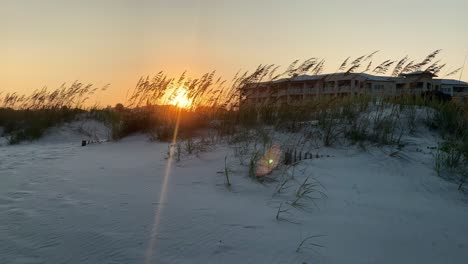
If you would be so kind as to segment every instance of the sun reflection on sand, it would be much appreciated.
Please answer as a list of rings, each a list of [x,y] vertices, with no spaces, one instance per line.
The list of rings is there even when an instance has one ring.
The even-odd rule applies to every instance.
[[[154,221],[150,236],[150,241],[147,248],[145,256],[145,263],[148,264],[152,262],[153,256],[156,252],[156,245],[161,216],[167,199],[167,192],[169,179],[171,168],[173,161],[173,157],[177,140],[179,126],[180,120],[180,108],[177,114],[177,120],[172,139],[172,143],[170,148],[169,155],[164,174],[159,198],[158,205],[155,210]]]

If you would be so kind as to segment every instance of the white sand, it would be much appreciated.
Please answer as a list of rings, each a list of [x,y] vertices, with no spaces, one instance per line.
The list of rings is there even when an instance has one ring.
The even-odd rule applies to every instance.
[[[433,157],[427,147],[436,145],[437,138],[428,132],[404,139],[411,143],[396,157],[389,156],[390,149],[372,147],[366,152],[354,147],[344,148],[320,148],[319,153],[331,156],[301,162],[295,170],[295,180],[301,183],[307,174],[321,183],[328,198],[316,201],[317,207],[310,201],[304,210],[291,209],[285,218],[298,224],[275,220],[278,204],[293,198],[297,185],[294,180],[286,193],[272,197],[277,183],[257,184],[247,177],[248,167],[241,166],[229,147],[219,144],[211,151],[195,156],[183,156],[181,161],[174,164],[168,181],[166,203],[158,205],[162,180],[165,169],[168,145],[164,143],[149,143],[144,136],[133,136],[116,143],[95,144],[80,148],[80,136],[70,136],[69,129],[58,130],[38,142],[0,148],[0,263],[144,263],[152,233],[156,209],[162,206],[152,263],[393,263],[465,263],[468,258],[468,196],[457,191],[457,185],[437,177],[432,167]],[[295,251],[301,239],[309,235],[325,235],[310,241],[324,247]],[[226,154],[231,170],[231,189],[226,189],[222,172]]]

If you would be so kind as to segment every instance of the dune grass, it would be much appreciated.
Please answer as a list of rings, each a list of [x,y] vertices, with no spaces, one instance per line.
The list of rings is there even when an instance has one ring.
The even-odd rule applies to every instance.
[[[260,155],[272,142],[270,131],[300,134],[304,140],[316,140],[319,145],[328,146],[348,144],[358,144],[363,150],[368,145],[404,147],[403,135],[416,133],[421,109],[426,109],[425,125],[439,132],[447,142],[440,155],[441,169],[466,163],[467,119],[467,107],[413,95],[373,97],[369,95],[356,95],[344,97],[324,96],[294,106],[275,102],[266,102],[253,105],[242,104],[247,96],[241,89],[247,85],[252,86],[262,82],[294,77],[303,74],[319,74],[323,71],[325,60],[318,58],[312,58],[302,61],[296,60],[284,70],[273,64],[261,65],[251,72],[240,72],[229,81],[225,80],[212,71],[193,78],[184,73],[177,77],[170,77],[163,72],[140,78],[135,87],[128,91],[128,101],[111,108],[103,109],[86,108],[85,104],[97,91],[106,90],[108,86],[100,88],[74,81],[69,87],[65,84],[54,90],[40,89],[27,96],[14,93],[4,95],[0,100],[0,125],[12,144],[39,138],[48,128],[84,115],[107,123],[112,129],[112,139],[117,140],[135,133],[147,133],[152,140],[170,141],[176,126],[178,126],[178,139],[185,140],[181,150],[190,154],[194,151],[194,137],[210,133],[212,140],[226,140],[234,145],[240,162],[249,164],[250,177],[255,178],[254,171]],[[445,66],[435,59],[441,51],[436,50],[419,62],[405,58],[398,60],[386,60],[377,64],[373,63],[374,52],[353,59],[347,58],[336,71],[345,73],[364,72],[375,74],[384,74],[391,72],[392,77],[420,69],[439,75]],[[182,88],[191,104],[184,108],[176,107],[170,103]],[[454,150],[461,161],[455,163],[452,158]],[[449,76],[457,73],[458,69],[444,75]]]

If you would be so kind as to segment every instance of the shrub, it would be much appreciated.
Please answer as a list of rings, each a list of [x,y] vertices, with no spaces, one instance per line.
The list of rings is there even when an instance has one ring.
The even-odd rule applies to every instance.
[[[462,188],[468,176],[468,163],[467,148],[468,142],[465,137],[464,139],[456,141],[456,140],[447,141],[439,145],[436,152],[434,159],[434,168],[439,176],[441,176],[443,172],[447,171],[455,175],[456,179],[460,181],[458,189]]]
[[[4,134],[9,136],[9,144],[17,144],[23,141],[28,141],[40,138],[47,129],[65,122],[69,122],[75,119],[79,115],[85,113],[85,111],[80,109],[70,109],[66,106],[61,108],[53,109],[28,110],[16,110],[8,108],[0,108],[0,126],[4,126]]]
[[[432,110],[428,114],[427,123],[430,128],[438,130],[443,137],[452,136],[463,137],[464,134],[467,133],[468,126],[466,118],[464,118],[464,111],[462,107],[452,102],[435,102],[430,105]]]

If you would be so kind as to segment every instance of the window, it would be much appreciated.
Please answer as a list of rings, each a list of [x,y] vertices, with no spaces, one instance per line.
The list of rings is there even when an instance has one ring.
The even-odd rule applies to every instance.
[[[374,90],[383,90],[384,89],[384,85],[382,84],[374,84]]]
[[[311,81],[307,83],[306,86],[307,88],[308,86],[309,90],[311,90],[315,88],[317,84],[317,81]]]
[[[333,81],[329,81],[325,83],[325,88],[333,88],[335,86],[335,82]]]
[[[443,87],[445,88],[441,88],[440,91],[443,93],[447,94],[451,94],[451,89],[449,88]]]
[[[347,87],[351,86],[351,81],[349,80],[341,80],[343,81],[338,81],[338,87]]]
[[[454,91],[458,93],[463,92],[464,88],[465,87],[454,87]]]
[[[422,88],[424,87],[424,83],[422,82],[416,82],[418,83],[413,82],[411,83],[410,84],[410,88]]]

